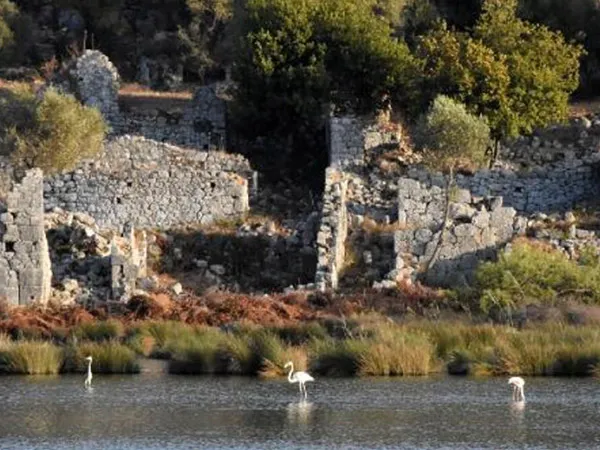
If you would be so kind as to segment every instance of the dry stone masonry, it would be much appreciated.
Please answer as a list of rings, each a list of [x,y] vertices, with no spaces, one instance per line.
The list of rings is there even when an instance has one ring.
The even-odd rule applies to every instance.
[[[372,150],[385,145],[398,145],[402,137],[400,126],[391,121],[389,113],[383,113],[376,117],[366,116],[330,116],[327,128],[327,135],[329,146],[330,165],[339,165],[345,161],[364,160],[366,153]]]
[[[346,205],[347,199],[347,186],[348,182],[343,173],[331,167],[326,170],[325,181],[325,189],[323,195],[323,204],[321,216],[321,224],[317,234],[317,266],[315,280],[316,287],[322,291],[329,288],[336,289],[338,285],[338,275],[343,266],[345,257],[345,243],[348,231],[348,214]]]
[[[137,280],[146,277],[147,242],[146,233],[143,229],[136,233],[131,224],[125,224],[122,235],[126,240],[126,245],[119,246],[115,238],[111,245],[111,281],[112,299],[123,301],[129,300],[134,293],[136,288]]]
[[[415,275],[420,275],[427,283],[435,285],[454,285],[470,282],[472,273],[479,261],[493,258],[496,254],[496,250],[509,241],[517,234],[523,234],[526,229],[526,220],[517,216],[515,209],[503,206],[501,197],[482,197],[472,196],[469,190],[451,187],[449,193],[443,183],[433,184],[407,178],[402,178],[399,183],[398,202],[398,224],[402,229],[395,233],[396,270],[392,275],[397,280],[410,280]]]
[[[186,106],[163,109],[162,108],[133,110],[123,113],[120,120],[114,127],[114,133],[119,135],[126,134],[138,135],[158,141],[201,150],[223,150],[227,143],[227,134],[226,129],[228,90],[230,85],[226,83],[217,83],[200,87]]]
[[[570,210],[578,204],[597,197],[600,192],[600,119],[579,118],[567,126],[554,127],[538,132],[531,137],[521,138],[501,150],[501,157],[492,170],[481,170],[471,175],[457,174],[451,189],[447,192],[448,178],[442,174],[430,172],[416,165],[407,164],[401,174],[386,172],[368,161],[376,148],[368,146],[359,130],[369,129],[369,119],[374,128],[373,118],[332,118],[330,126],[330,160],[338,169],[336,179],[345,179],[348,184],[345,201],[328,199],[335,180],[327,179],[325,199],[328,206],[323,210],[317,279],[321,288],[336,288],[338,267],[334,262],[335,256],[345,253],[343,240],[336,240],[337,245],[324,245],[334,234],[333,229],[350,232],[367,218],[375,220],[387,233],[391,222],[396,228],[393,253],[381,248],[377,253],[383,255],[396,254],[385,280],[375,283],[375,287],[394,287],[398,281],[412,281],[418,278],[432,284],[447,286],[470,282],[475,268],[480,261],[492,258],[515,237],[527,233],[547,239],[531,229],[532,215],[553,216]],[[551,239],[550,243],[568,253],[576,253],[580,247],[596,238],[584,230],[570,231],[571,239]],[[369,260],[376,254],[370,249],[352,249]],[[369,261],[370,265],[386,266],[387,261]]]
[[[52,274],[47,242],[44,227],[43,192],[43,175],[40,169],[34,169],[27,172],[22,180],[14,185],[6,200],[6,209],[0,216],[0,299],[5,299],[9,304],[18,305],[25,305],[34,302],[47,303],[50,293]]]
[[[165,228],[197,223],[206,224],[219,220],[235,219],[244,215],[249,209],[247,178],[253,174],[246,159],[238,155],[231,155],[221,152],[206,152],[187,150],[139,137],[122,136],[106,143],[103,153],[96,160],[84,162],[75,171],[49,178],[44,186],[47,211],[57,207],[67,210],[87,213],[97,221],[99,226],[120,228],[128,222],[137,227],[156,227]]]
[[[119,117],[118,94],[120,83],[120,78],[117,69],[103,53],[95,50],[86,50],[83,55],[76,59],[67,69],[66,78],[58,81],[58,85],[63,89],[75,95],[84,105],[97,108],[109,123],[117,121]]]

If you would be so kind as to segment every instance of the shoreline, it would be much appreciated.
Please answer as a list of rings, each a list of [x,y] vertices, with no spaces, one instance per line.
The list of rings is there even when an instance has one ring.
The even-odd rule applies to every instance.
[[[585,377],[600,376],[600,328],[593,325],[569,325],[562,323],[542,323],[519,329],[505,325],[479,324],[463,321],[417,319],[399,322],[378,314],[373,313],[341,318],[332,318],[281,326],[235,323],[221,328],[165,321],[140,321],[127,324],[112,319],[81,324],[45,340],[0,335],[0,374],[46,374],[83,373],[86,369],[84,358],[89,355],[93,356],[93,373],[165,373],[187,375],[237,375],[275,378],[288,376],[283,367],[287,361],[293,361],[296,370],[306,370],[316,377],[405,377],[447,374],[453,376],[568,376]]]

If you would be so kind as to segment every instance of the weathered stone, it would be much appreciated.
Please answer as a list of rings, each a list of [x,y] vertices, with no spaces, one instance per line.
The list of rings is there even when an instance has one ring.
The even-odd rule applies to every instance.
[[[177,283],[172,284],[170,288],[172,292],[176,295],[180,295],[183,291],[183,287],[182,287],[181,283],[177,282]]]
[[[0,229],[0,298],[4,298],[11,304],[25,305],[34,302],[46,303],[50,295],[52,274],[47,242],[44,230],[43,207],[43,175],[40,169],[34,169],[26,172],[24,178],[18,183],[14,183],[7,199],[7,206],[8,212],[2,215],[2,222],[6,224],[5,230]]]
[[[82,162],[79,168],[69,174],[50,177],[46,180],[45,202],[47,211],[55,207],[86,213],[102,227],[120,228],[125,222],[132,222],[138,227],[169,227],[241,218],[249,209],[248,178],[252,172],[247,160],[238,155],[229,155],[222,152],[208,152],[201,161],[198,156],[201,152],[185,149],[139,137],[122,136],[107,141],[101,154],[95,160]],[[70,177],[71,181],[64,183],[65,177]],[[81,171],[81,177],[75,176],[77,171]]]
[[[221,265],[211,265],[209,268],[211,272],[215,274],[216,275],[220,276],[224,275],[226,271],[224,267]]]
[[[449,215],[450,219],[457,220],[470,220],[474,216],[476,212],[475,208],[472,207],[465,204],[459,203],[450,203]]]

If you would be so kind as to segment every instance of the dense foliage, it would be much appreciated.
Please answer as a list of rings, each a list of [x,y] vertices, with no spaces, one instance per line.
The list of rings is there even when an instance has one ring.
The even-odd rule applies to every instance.
[[[11,155],[17,165],[27,167],[38,167],[49,173],[71,169],[83,158],[94,156],[100,149],[107,129],[101,114],[98,110],[81,105],[74,97],[60,94],[51,88],[39,98],[25,86],[12,90],[5,89],[0,92],[0,108],[11,113],[0,117],[0,152]]]
[[[425,59],[426,95],[434,96],[441,92],[458,99],[465,103],[472,112],[485,115],[488,119],[495,138],[513,137],[521,133],[531,132],[533,128],[566,119],[569,95],[578,87],[578,61],[581,54],[580,47],[566,43],[563,36],[542,26],[523,21],[516,16],[517,0],[485,0],[483,12],[471,35],[449,30],[443,26],[427,34],[423,39],[419,48],[420,55]]]
[[[370,1],[335,0],[327,2],[315,0],[250,0],[247,5],[247,16],[241,27],[244,39],[234,75],[238,85],[236,115],[241,133],[253,137],[279,138],[279,143],[272,146],[292,149],[296,158],[304,158],[304,163],[323,158],[324,120],[333,104],[338,109],[364,112],[373,111],[389,103],[391,95],[395,95],[396,100],[409,98],[417,66],[406,45],[390,38],[392,30],[384,20],[373,14]]]
[[[571,260],[558,251],[530,244],[522,243],[514,246],[511,252],[502,255],[498,261],[482,264],[478,269],[476,275],[481,309],[485,312],[509,313],[531,304],[556,306],[575,298],[580,301],[596,304],[600,301],[600,267],[597,257],[582,258],[579,263]]]
[[[0,66],[10,64],[19,64],[25,60],[32,46],[32,40],[30,35],[33,31],[33,23],[27,15],[21,14],[17,6],[12,2],[8,0],[0,0]]]
[[[30,61],[39,66],[55,56],[62,60],[78,54],[85,46],[99,48],[112,59],[125,79],[136,79],[154,87],[175,88],[182,80],[207,81],[223,77],[230,67],[237,82],[236,104],[230,117],[236,125],[238,149],[273,164],[272,173],[280,175],[281,168],[302,168],[304,172],[316,173],[326,164],[324,123],[332,105],[339,110],[370,112],[391,103],[412,120],[427,110],[440,93],[464,104],[470,113],[486,117],[494,139],[498,141],[566,118],[568,97],[578,88],[581,47],[570,42],[573,38],[590,50],[583,68],[584,81],[591,84],[598,75],[597,55],[600,6],[592,0],[576,0],[570,7],[557,0],[472,0],[460,2],[448,0],[173,0],[146,3],[139,0],[52,1],[43,8],[37,0],[13,0],[20,10],[7,0],[0,0],[0,66]],[[261,172],[268,173],[270,169],[260,161]],[[27,40],[21,31],[25,29],[32,37]],[[258,142],[259,152],[250,144]],[[36,25],[26,21],[35,17]]]

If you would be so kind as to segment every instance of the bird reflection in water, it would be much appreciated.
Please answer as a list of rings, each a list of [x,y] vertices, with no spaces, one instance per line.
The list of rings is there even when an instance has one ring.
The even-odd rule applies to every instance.
[[[290,423],[306,424],[310,421],[314,408],[314,403],[304,400],[297,402],[289,403],[287,407],[287,416]]]
[[[520,423],[524,419],[525,407],[525,401],[520,400],[522,401],[514,401],[510,403],[510,407],[511,415],[516,421]]]

